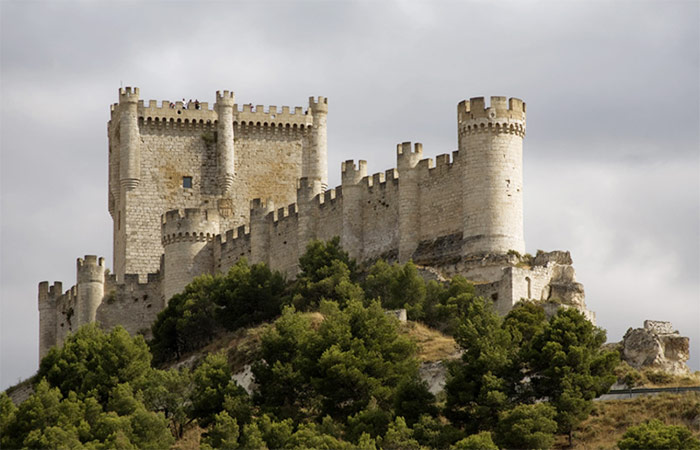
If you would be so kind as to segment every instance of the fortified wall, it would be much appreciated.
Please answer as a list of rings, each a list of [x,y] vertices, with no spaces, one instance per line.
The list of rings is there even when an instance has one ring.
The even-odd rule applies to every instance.
[[[365,262],[380,259],[415,263],[442,276],[460,274],[475,282],[478,293],[492,299],[500,313],[505,313],[521,298],[543,300],[578,308],[594,318],[585,306],[583,287],[576,280],[569,252],[540,253],[530,260],[518,256],[524,252],[522,197],[522,146],[526,128],[526,105],[519,98],[491,97],[489,106],[481,96],[457,105],[458,150],[432,159],[423,158],[422,144],[405,142],[396,147],[396,168],[368,176],[366,161],[344,161],[340,186],[327,190],[326,151],[326,98],[310,99],[308,110],[237,106],[228,90],[218,94],[213,110],[206,103],[188,104],[150,101],[147,106],[138,99],[138,89],[120,90],[120,102],[114,105],[108,129],[110,140],[109,210],[114,220],[114,274],[107,274],[103,259],[91,255],[77,261],[77,285],[63,293],[61,283],[39,285],[40,356],[53,345],[60,344],[67,333],[83,323],[97,321],[109,328],[121,323],[132,333],[148,331],[158,312],[198,274],[225,272],[241,258],[295,275],[299,257],[311,239],[327,240],[337,235],[351,256]]]

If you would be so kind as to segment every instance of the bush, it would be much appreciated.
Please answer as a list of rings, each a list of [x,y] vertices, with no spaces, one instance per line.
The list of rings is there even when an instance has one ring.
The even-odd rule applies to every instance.
[[[653,419],[645,423],[629,428],[618,443],[620,450],[635,449],[678,449],[695,450],[700,449],[700,441],[692,436],[691,432],[686,427],[680,426],[666,425],[657,419]]]
[[[645,370],[644,373],[645,377],[652,383],[662,385],[672,383],[674,376],[664,371],[652,370]]]
[[[450,448],[458,450],[498,450],[498,448],[493,441],[490,432],[486,431],[471,435],[466,438],[459,441]]]

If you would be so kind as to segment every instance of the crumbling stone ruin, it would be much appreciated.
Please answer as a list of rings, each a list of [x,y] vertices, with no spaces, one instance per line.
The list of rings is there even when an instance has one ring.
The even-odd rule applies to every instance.
[[[690,370],[686,364],[689,358],[689,338],[680,335],[678,331],[673,328],[671,322],[645,320],[643,328],[629,328],[625,334],[621,343],[621,356],[629,365],[637,369],[650,368],[678,375],[690,374]]]
[[[521,298],[578,308],[594,319],[585,306],[583,286],[576,281],[569,252],[538,253],[535,257],[524,256],[522,154],[526,125],[526,104],[517,98],[491,97],[489,107],[482,96],[460,102],[457,109],[458,150],[425,160],[421,143],[404,142],[396,148],[397,167],[368,176],[365,160],[343,162],[341,186],[327,189],[327,127],[328,101],[325,97],[310,98],[308,108],[237,105],[232,91],[217,92],[215,104],[140,100],[138,88],[119,89],[119,102],[112,105],[108,131],[109,170],[108,209],[113,219],[113,272],[107,271],[104,259],[89,255],[77,261],[77,284],[64,292],[61,282],[39,284],[40,357],[53,345],[61,344],[67,333],[83,324],[96,321],[108,329],[119,324],[132,333],[146,332],[169,299],[200,274],[225,272],[243,256],[253,263],[263,262],[294,277],[298,261],[310,239],[329,239],[338,235],[344,248],[358,260],[412,261],[443,276],[461,274],[476,283],[478,293],[492,299],[500,313],[506,313]]]

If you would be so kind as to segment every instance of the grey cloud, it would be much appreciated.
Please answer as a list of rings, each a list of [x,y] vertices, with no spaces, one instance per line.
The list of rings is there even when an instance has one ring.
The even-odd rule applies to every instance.
[[[395,166],[394,145],[407,140],[423,142],[427,157],[456,150],[456,103],[471,96],[512,95],[528,101],[528,136],[525,142],[525,208],[527,249],[570,248],[593,310],[613,338],[646,318],[669,318],[686,334],[700,329],[697,317],[700,206],[698,156],[700,137],[700,28],[697,21],[700,7],[696,2],[249,2],[5,2],[0,3],[0,42],[2,251],[0,261],[2,387],[12,384],[18,376],[28,376],[36,366],[36,282],[47,279],[74,283],[74,258],[90,252],[111,258],[111,224],[106,208],[106,123],[120,83],[140,86],[143,99],[195,98],[212,103],[216,89],[234,89],[240,103],[304,106],[309,95],[329,96],[329,184],[339,184],[340,160],[368,159],[370,173]],[[700,359],[695,349],[693,364],[697,370]]]

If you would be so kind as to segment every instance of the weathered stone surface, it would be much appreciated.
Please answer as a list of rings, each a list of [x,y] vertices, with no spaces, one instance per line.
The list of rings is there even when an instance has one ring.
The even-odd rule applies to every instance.
[[[689,369],[685,362],[689,359],[689,338],[680,335],[678,331],[673,330],[670,322],[648,321],[644,321],[644,328],[630,329],[624,335],[622,343],[622,357],[629,365],[638,369],[648,368],[660,370],[670,373],[680,375],[689,373]]]
[[[438,361],[434,362],[425,362],[420,365],[419,370],[419,377],[428,384],[428,388],[431,393],[435,395],[443,390],[446,382],[447,368],[444,361]]]

